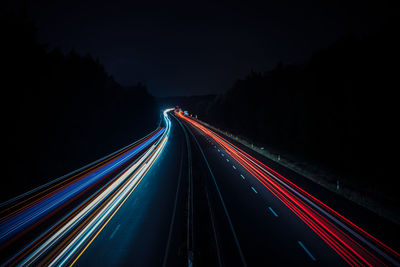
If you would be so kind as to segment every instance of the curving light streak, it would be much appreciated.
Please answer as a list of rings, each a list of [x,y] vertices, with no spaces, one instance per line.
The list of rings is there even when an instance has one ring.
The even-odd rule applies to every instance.
[[[166,145],[170,133],[171,123],[167,114],[172,109],[164,110],[164,120],[166,127],[160,129],[132,149],[123,152],[115,158],[93,170],[81,178],[77,179],[58,189],[52,194],[48,194],[33,205],[26,205],[26,209],[20,209],[7,218],[0,222],[0,229],[9,229],[9,221],[19,218],[24,222],[33,215],[37,215],[34,211],[42,209],[44,213],[52,213],[51,207],[52,201],[63,203],[64,191],[74,195],[80,190],[86,191],[90,185],[89,181],[93,183],[112,172],[136,156],[140,156],[122,172],[88,198],[80,205],[32,242],[18,252],[5,263],[5,265],[30,265],[34,264],[57,265],[73,264],[99,233],[131,194],[152,166]]]
[[[100,225],[108,219],[111,214],[115,214],[116,211],[133,191],[144,176],[152,166],[162,151],[166,144],[169,136],[171,125],[167,113],[169,110],[164,110],[164,119],[166,123],[166,131],[160,140],[150,148],[137,164],[120,176],[121,182],[127,178],[129,179],[108,202],[86,226],[85,228],[81,230],[69,244],[51,261],[50,266],[59,265],[63,265],[69,262],[77,252],[90,237],[94,235],[94,233],[104,228],[104,226],[100,229]],[[97,233],[92,240],[97,236],[98,232]],[[76,256],[80,257],[81,253]],[[76,258],[72,263],[76,262]]]
[[[141,144],[147,140],[156,133],[159,129],[132,144],[125,147],[113,153],[98,160],[79,169],[61,177],[27,192],[10,200],[0,204],[0,223],[3,223],[7,219],[22,211],[27,209],[47,197],[54,194],[65,187],[84,176],[96,171],[97,169],[118,157],[128,152],[132,149]]]
[[[395,265],[399,265],[400,254],[392,249],[381,241],[374,237],[334,210],[284,177],[256,159],[196,121],[175,111],[175,115],[191,124],[193,126],[212,138],[220,145],[240,164],[279,199],[319,236],[350,265],[355,266],[365,265],[370,266],[386,265],[385,261]]]
[[[101,180],[109,181],[97,191],[70,212],[60,220],[51,226],[40,235],[42,221],[45,222],[53,217],[57,219],[60,216],[54,211],[47,216],[43,217],[40,221],[10,240],[0,245],[1,257],[2,262],[7,256],[10,257],[10,253],[17,251],[6,263],[12,265],[18,262],[28,255],[53,234],[61,226],[68,222],[75,214],[81,210],[106,188],[113,181],[112,176],[107,175],[111,177],[105,177]],[[64,180],[60,179],[56,179],[57,182],[50,182],[48,187],[41,187],[42,190],[38,189],[33,190],[34,195],[25,194],[24,199],[0,212],[1,215],[8,211],[8,214],[0,219],[0,224],[15,214],[20,213],[49,196],[55,193],[71,184],[75,181],[80,179],[86,175],[94,172],[102,166],[127,153],[145,142],[159,131],[164,131],[164,129],[162,128],[157,130],[133,144],[126,147],[94,163],[87,166],[87,169],[83,168],[81,173],[75,172],[71,175],[73,176],[66,175]],[[32,232],[37,235],[38,233],[37,228],[39,228],[39,236],[23,248],[13,248],[15,243],[21,240],[23,244],[29,241],[29,236]],[[69,209],[64,204],[56,210],[65,210],[67,213]],[[87,188],[82,194],[87,195],[86,191],[90,194],[94,191],[90,188]],[[122,167],[126,169],[123,165],[115,170],[119,172]],[[7,251],[8,247],[9,248],[14,249],[10,251]],[[19,196],[16,200],[22,199]],[[12,204],[15,201],[8,201]],[[26,235],[28,235],[28,239],[26,239]]]
[[[160,129],[159,131],[146,141],[125,154],[117,158],[87,175],[72,183],[68,186],[43,199],[38,203],[12,216],[0,224],[0,239],[3,243],[8,237],[16,232],[20,232],[30,225],[31,225],[44,216],[52,212],[58,207],[71,199],[110,173],[135,156],[147,146],[159,138],[164,131],[164,129]]]
[[[98,214],[74,239],[68,246],[64,248],[58,256],[51,262],[50,266],[59,265],[64,265],[76,252],[82,245],[99,227],[108,217],[116,209],[120,206],[119,204],[128,196],[132,193],[133,189],[135,189],[137,184],[143,177],[151,167],[161,152],[165,145],[169,137],[167,137],[161,141],[160,145],[157,146],[156,150],[149,159],[146,160],[146,163],[141,166],[135,175],[132,175],[129,179],[128,183],[125,184],[113,198],[109,200],[109,202]],[[127,172],[126,176],[132,174]]]

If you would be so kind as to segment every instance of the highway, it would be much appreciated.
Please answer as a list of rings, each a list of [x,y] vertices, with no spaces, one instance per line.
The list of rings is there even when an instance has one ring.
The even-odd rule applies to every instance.
[[[388,222],[384,222],[372,214],[326,190],[315,184],[299,181],[304,184],[307,191],[297,185],[290,179],[283,176],[241,148],[210,130],[195,119],[180,113],[174,113],[189,131],[200,154],[199,159],[205,163],[199,168],[208,169],[208,174],[204,174],[209,195],[214,195],[214,209],[217,229],[216,242],[220,248],[220,262],[228,266],[237,265],[240,261],[242,266],[275,265],[306,265],[315,264],[325,266],[349,265],[354,266],[368,266],[399,265],[400,254],[342,214],[355,213],[364,226],[379,220],[380,232],[385,232],[388,239],[395,242],[399,239],[398,227]],[[324,198],[320,199],[313,196],[314,191]],[[329,206],[324,202],[325,198],[329,201]],[[341,208],[340,212],[331,207]]]
[[[396,226],[296,174],[259,156],[231,140],[223,138],[206,127],[199,121],[174,110],[165,110],[163,125],[142,139],[110,155],[41,187],[1,204],[0,247],[2,265],[21,265],[132,266],[271,266],[308,265],[331,266],[399,266],[400,255],[393,247],[398,247],[399,232]]]
[[[74,172],[62,177],[1,204],[0,235],[0,241],[1,261],[2,265],[48,265],[53,266],[74,264],[79,257],[119,210],[134,191],[160,156],[167,143],[171,127],[170,121],[165,110],[163,125],[142,139]]]

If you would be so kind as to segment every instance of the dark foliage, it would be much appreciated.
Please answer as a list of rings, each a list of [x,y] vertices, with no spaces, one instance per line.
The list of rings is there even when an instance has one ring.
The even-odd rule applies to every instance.
[[[267,73],[251,73],[247,78],[237,81],[227,93],[216,98],[211,102],[192,111],[202,115],[205,120],[239,135],[247,137],[261,144],[297,157],[319,163],[327,169],[332,170],[339,176],[344,177],[351,183],[377,193],[398,198],[395,185],[399,176],[395,173],[398,136],[395,131],[398,120],[398,99],[397,92],[399,88],[399,42],[396,35],[397,28],[393,23],[380,32],[363,37],[345,36],[326,49],[318,52],[303,66],[295,66],[279,64],[274,70]]]
[[[4,148],[3,152],[6,158],[0,185],[2,200],[71,171],[134,141],[155,128],[159,115],[153,97],[147,93],[145,86],[140,84],[131,88],[122,88],[106,72],[97,59],[93,59],[90,55],[82,56],[73,51],[64,54],[58,49],[50,50],[35,41],[36,29],[24,16],[12,14],[1,14],[0,19],[0,28],[1,40],[0,44],[2,127]]]

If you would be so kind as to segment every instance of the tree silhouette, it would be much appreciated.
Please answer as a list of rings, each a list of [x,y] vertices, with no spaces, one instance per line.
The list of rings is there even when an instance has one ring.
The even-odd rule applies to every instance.
[[[388,153],[397,141],[396,131],[397,113],[397,93],[399,86],[398,74],[399,50],[400,44],[395,35],[397,23],[393,23],[383,28],[378,32],[361,37],[347,35],[333,43],[330,47],[316,52],[308,62],[301,66],[285,65],[280,62],[274,70],[264,73],[251,72],[245,79],[237,80],[229,91],[202,105],[189,105],[201,118],[238,135],[249,138],[258,143],[294,156],[298,159],[308,160],[333,171],[366,191],[372,191],[384,198],[399,199],[398,195],[393,186],[397,178],[392,157]]]
[[[6,173],[1,179],[1,198],[4,200],[14,195],[62,175],[132,142],[156,127],[159,113],[153,97],[147,93],[145,86],[141,84],[132,88],[123,88],[106,72],[98,59],[94,59],[91,55],[82,56],[73,50],[66,54],[62,53],[60,48],[48,50],[48,46],[36,43],[36,29],[26,17],[12,12],[0,15],[0,29],[1,37],[0,48],[2,114],[6,143],[4,152],[7,156]]]

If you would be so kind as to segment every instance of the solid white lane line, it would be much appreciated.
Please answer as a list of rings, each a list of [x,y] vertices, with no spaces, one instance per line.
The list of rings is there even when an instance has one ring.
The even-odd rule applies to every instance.
[[[177,188],[175,196],[174,208],[172,213],[170,227],[169,232],[168,239],[164,255],[163,263],[162,266],[165,267],[168,259],[169,251],[172,235],[173,228],[175,220],[177,206],[179,193],[180,189],[181,182],[182,176],[183,157],[184,153],[182,152],[181,154],[180,164],[178,181],[177,184]],[[183,151],[183,147],[182,146],[182,150]]]
[[[231,218],[230,218],[226,205],[224,201],[218,185],[215,178],[207,159],[198,141],[190,129],[189,127],[188,130],[193,137],[198,147],[210,172],[211,176],[212,177],[222,205],[226,216],[233,235],[235,242],[237,246],[242,263],[243,267],[247,267],[247,264],[245,260],[244,255],[240,246],[239,241],[237,237],[236,232],[234,229]]]

